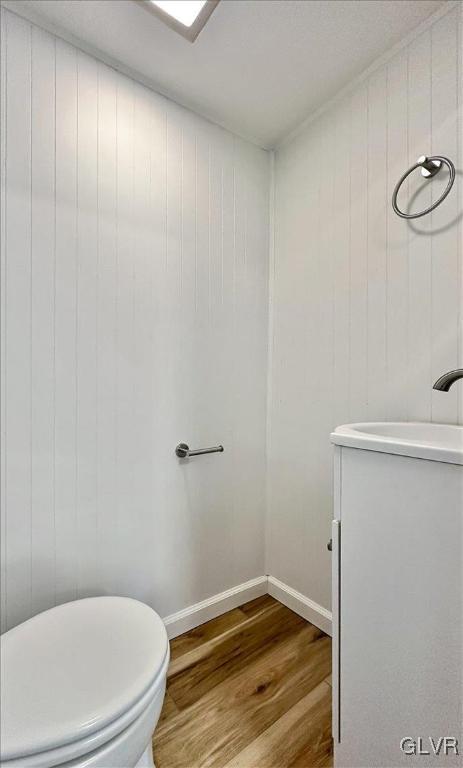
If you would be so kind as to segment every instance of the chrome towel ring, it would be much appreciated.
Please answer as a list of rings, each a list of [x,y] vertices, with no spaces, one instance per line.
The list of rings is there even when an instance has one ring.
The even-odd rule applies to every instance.
[[[445,156],[421,156],[414,165],[405,172],[399,180],[394,190],[392,197],[392,206],[396,214],[401,217],[407,219],[413,219],[421,217],[429,213],[439,206],[448,195],[453,185],[455,178],[455,168],[453,162]],[[437,201],[423,211],[417,213],[407,214],[400,210],[397,204],[397,196],[400,188],[405,179],[416,169],[421,168],[421,175],[426,178],[431,178],[437,174],[444,164],[448,167],[449,173],[449,181],[444,191]]]

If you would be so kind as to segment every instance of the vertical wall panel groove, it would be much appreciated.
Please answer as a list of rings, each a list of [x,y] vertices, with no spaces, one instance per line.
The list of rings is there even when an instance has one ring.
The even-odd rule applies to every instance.
[[[77,503],[78,595],[91,594],[97,579],[98,563],[96,553],[97,515],[96,478],[97,461],[96,440],[96,317],[98,252],[97,248],[97,129],[97,62],[78,52],[77,62],[78,72],[77,180],[78,205],[77,210],[77,270],[77,417],[76,434],[77,456]]]
[[[77,353],[77,124],[77,52],[65,43],[56,40],[56,228],[55,329],[55,382],[54,489],[56,516],[55,527],[56,577],[55,586],[57,603],[77,597],[77,513],[76,434],[77,394],[76,387]]]
[[[112,70],[98,66],[98,192],[98,257],[97,354],[98,365],[97,378],[97,456],[98,558],[100,565],[100,580],[104,590],[110,591],[112,580],[117,572],[117,530],[116,519],[117,499],[116,495],[117,479],[116,421],[117,387],[116,371],[117,349],[116,322],[117,312],[117,227],[116,208],[117,192],[116,143],[117,139],[116,108],[117,77]]]
[[[54,390],[55,262],[55,42],[52,36],[33,27],[32,34],[32,103],[31,230],[32,257],[31,272],[31,429],[32,451],[31,480],[32,508],[31,536],[32,556],[32,603],[42,611],[55,603],[55,593],[50,593],[48,585],[55,581],[54,512]]]
[[[431,388],[432,384],[431,361],[431,270],[432,248],[431,239],[428,235],[432,225],[432,218],[424,217],[409,226],[409,312],[409,405],[408,415],[411,420],[429,420],[431,415]],[[431,32],[428,30],[411,45],[409,51],[408,97],[409,105],[409,150],[408,165],[412,165],[421,154],[429,154],[431,146]],[[410,181],[407,191],[408,198],[402,197],[401,204],[406,205],[408,200],[412,200],[417,210],[430,204],[430,185],[422,185],[420,174],[416,174]]]
[[[6,87],[6,126],[8,150],[5,155],[6,195],[5,229],[6,233],[4,278],[6,282],[4,343],[6,380],[4,396],[6,400],[5,438],[6,462],[5,470],[6,560],[8,594],[6,620],[8,625],[17,623],[31,614],[32,557],[31,538],[32,530],[31,515],[31,324],[31,26],[22,20],[13,19],[6,14],[6,69],[8,80]]]
[[[408,413],[408,397],[404,392],[404,381],[408,385],[408,295],[409,291],[408,250],[408,230],[392,210],[392,206],[387,206],[387,272],[388,276],[387,309],[387,370],[388,376],[387,399],[387,418],[398,418],[406,420]],[[387,196],[408,165],[407,142],[407,123],[403,116],[407,114],[407,87],[408,57],[406,51],[389,63],[388,69],[387,90],[388,135]]]
[[[435,210],[432,215],[433,236],[432,241],[432,320],[431,363],[433,380],[439,376],[441,371],[450,369],[456,365],[458,356],[458,317],[455,311],[460,298],[458,283],[459,242],[457,222],[458,218],[458,194],[453,193],[446,201],[446,205]],[[431,85],[432,93],[432,152],[458,159],[458,120],[457,116],[458,60],[458,7],[454,12],[447,14],[433,26],[431,39],[433,64]],[[444,398],[437,392],[432,393],[431,412],[433,421],[456,421],[458,413],[458,394],[455,388],[448,393],[449,397]],[[443,180],[436,179],[436,189],[441,190],[448,177],[443,173]]]

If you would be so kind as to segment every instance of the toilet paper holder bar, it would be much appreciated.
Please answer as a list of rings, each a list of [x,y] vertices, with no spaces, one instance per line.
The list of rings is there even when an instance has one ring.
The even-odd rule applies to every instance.
[[[176,456],[180,458],[188,458],[194,456],[213,453],[220,452],[224,452],[224,447],[221,445],[208,448],[199,449],[191,450],[188,445],[184,443],[181,443],[176,446],[175,451]]]

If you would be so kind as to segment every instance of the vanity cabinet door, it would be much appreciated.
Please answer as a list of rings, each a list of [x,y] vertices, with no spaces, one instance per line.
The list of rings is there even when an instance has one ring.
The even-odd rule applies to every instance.
[[[339,626],[334,622],[335,650],[340,643],[338,681],[340,742],[334,746],[336,768],[414,765],[455,768],[463,765],[462,702],[463,615],[462,604],[463,565],[463,466],[342,447],[338,474],[341,528],[340,551]],[[412,757],[401,748],[401,740],[407,737],[414,741],[422,753]],[[444,754],[443,736],[459,739],[459,755],[450,747],[449,754]],[[432,752],[440,743],[440,752],[437,756]]]

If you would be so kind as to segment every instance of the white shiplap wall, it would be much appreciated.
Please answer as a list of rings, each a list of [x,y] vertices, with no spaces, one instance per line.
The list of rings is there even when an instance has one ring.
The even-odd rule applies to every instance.
[[[332,514],[332,486],[330,432],[337,424],[366,420],[425,420],[463,422],[463,388],[457,385],[447,395],[432,391],[432,382],[446,370],[463,366],[462,202],[463,170],[461,50],[461,4],[453,7],[303,129],[301,133],[275,153],[275,248],[272,305],[272,350],[269,464],[269,492],[267,572],[326,608],[330,605],[330,556],[326,549]],[[423,154],[445,154],[455,161],[458,179],[448,199],[433,214],[409,224],[394,214],[389,200],[398,177]],[[437,195],[445,180],[439,178],[425,183],[413,203],[415,210]],[[408,184],[402,205],[417,192],[419,176]]]
[[[84,595],[115,593],[135,596],[154,606],[163,616],[264,573],[264,539],[268,245],[268,154],[190,113],[9,12],[2,10],[2,548],[2,613],[4,629],[52,605]],[[181,466],[172,451],[182,439],[195,448],[223,442],[225,454],[207,456]]]

